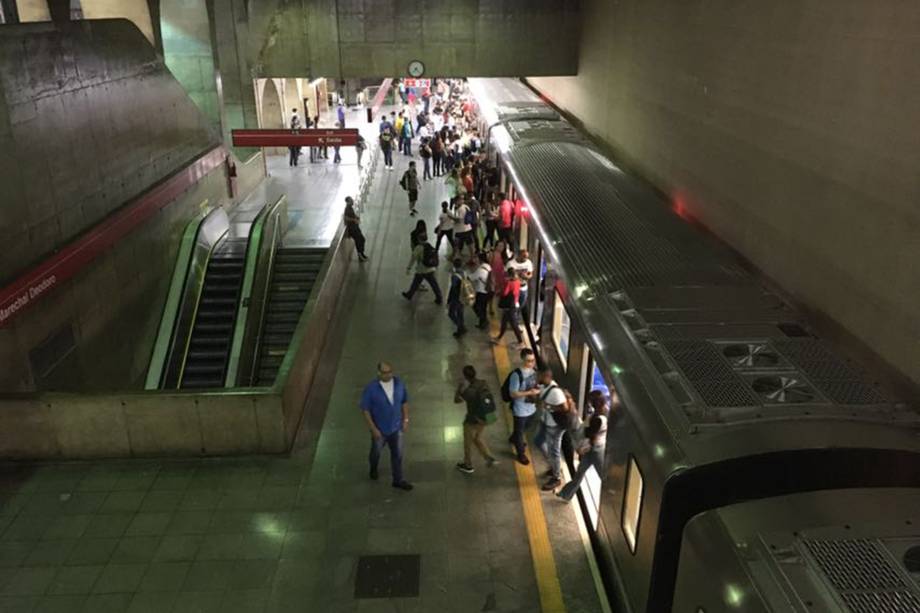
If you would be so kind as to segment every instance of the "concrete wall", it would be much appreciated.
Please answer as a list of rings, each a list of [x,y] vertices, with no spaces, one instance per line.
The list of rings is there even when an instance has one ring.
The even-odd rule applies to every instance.
[[[205,0],[160,0],[160,24],[164,59],[167,66],[200,110],[209,120],[213,130],[221,134],[221,108],[212,42],[211,25]]]
[[[0,251],[0,284],[92,226],[156,182],[183,167],[201,153],[219,142],[140,33],[128,20],[5,26],[0,30],[0,181],[0,242],[7,247]]]
[[[303,74],[336,78],[405,76],[408,63],[414,59],[423,60],[429,76],[501,76],[528,74],[574,74],[576,69],[578,14],[579,0],[379,0],[372,2],[353,0],[312,0],[300,4],[281,0],[262,0],[250,3],[248,57],[255,76]]]
[[[84,19],[126,18],[136,25],[150,43],[155,43],[153,25],[147,0],[80,0]]]
[[[545,95],[566,110],[675,200],[675,204],[698,218],[802,302],[833,319],[916,382],[920,382],[920,278],[915,269],[920,257],[920,148],[917,143],[920,126],[920,42],[916,34],[920,3],[809,0],[793,3],[715,1],[585,0],[578,77],[529,79]]]
[[[0,137],[0,239],[7,247],[0,251],[0,284],[4,284],[153,185],[185,167],[193,158],[219,144],[206,122],[136,28],[126,20],[5,26],[0,31]],[[212,207],[228,201],[226,170],[218,167],[75,277],[0,331],[0,391],[26,391],[34,389],[85,390],[128,389],[140,382],[145,369],[183,227],[207,199]],[[47,349],[52,369],[35,373],[30,355],[39,347],[71,334],[73,340]],[[262,164],[241,166],[238,184],[250,190]]]

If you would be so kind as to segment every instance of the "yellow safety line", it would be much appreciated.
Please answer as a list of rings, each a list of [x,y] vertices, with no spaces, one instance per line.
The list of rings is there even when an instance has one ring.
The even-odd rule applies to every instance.
[[[558,577],[553,553],[549,538],[546,519],[543,510],[541,496],[532,462],[528,467],[514,461],[534,568],[540,597],[542,613],[565,613],[565,607]],[[508,352],[504,345],[493,345],[493,355],[500,381],[504,381],[511,369]],[[508,410],[503,410],[504,421],[509,431],[514,427]],[[498,334],[498,323],[493,319],[491,329],[493,336]]]

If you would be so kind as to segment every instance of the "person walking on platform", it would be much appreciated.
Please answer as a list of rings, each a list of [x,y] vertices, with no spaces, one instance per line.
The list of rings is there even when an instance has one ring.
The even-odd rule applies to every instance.
[[[575,415],[569,408],[568,397],[563,389],[554,381],[552,371],[546,367],[538,375],[537,380],[541,390],[538,397],[541,411],[539,428],[533,442],[541,451],[551,466],[544,476],[548,479],[541,488],[545,491],[551,491],[561,485],[561,447],[563,435],[570,425],[570,417]]]
[[[409,211],[410,216],[414,216],[417,214],[416,205],[418,197],[419,182],[416,169],[415,162],[412,161],[400,180],[400,186],[408,193]]]
[[[443,145],[442,141],[439,135],[436,133],[432,138],[430,142],[430,146],[432,153],[433,177],[440,177],[442,173]]]
[[[334,164],[338,164],[341,162],[340,147],[338,144],[333,147],[334,151],[334,158],[333,160]],[[336,123],[336,128],[340,128],[342,124]]]
[[[494,247],[497,239],[498,223],[498,207],[493,197],[491,195],[486,199],[486,204],[483,211],[483,215],[485,223],[485,236],[482,244],[483,250],[487,247]]]
[[[485,461],[487,466],[491,467],[498,463],[497,459],[493,456],[483,436],[486,426],[497,421],[494,399],[485,381],[477,378],[476,369],[471,365],[465,365],[463,369],[463,379],[457,387],[454,399],[455,403],[465,402],[467,409],[463,424],[464,457],[462,462],[457,463],[456,468],[462,472],[469,474],[475,472],[472,463],[472,448],[475,446]]]
[[[412,157],[412,140],[414,136],[412,122],[407,118],[403,123],[402,128],[401,141],[402,154]]]
[[[509,374],[507,387],[511,401],[511,406],[513,417],[513,430],[508,442],[514,445],[517,461],[527,466],[530,462],[526,455],[525,431],[531,418],[536,412],[535,400],[540,391],[536,383],[536,359],[533,351],[529,349],[524,349],[519,353],[522,365]]]
[[[387,362],[380,362],[377,366],[377,377],[364,388],[360,402],[360,407],[371,434],[371,443],[369,455],[369,475],[372,480],[378,479],[378,467],[380,456],[384,446],[389,446],[393,487],[407,491],[412,490],[413,486],[405,479],[402,471],[403,449],[403,436],[409,424],[409,395],[406,387],[400,378],[394,375],[392,366]]]
[[[514,269],[508,267],[498,305],[502,313],[499,335],[491,340],[495,344],[499,343],[505,332],[510,327],[514,333],[519,347],[523,347],[524,341],[520,328],[520,288],[521,284]]]
[[[529,258],[529,252],[525,249],[521,249],[515,258],[507,263],[507,267],[515,270],[516,275],[521,284],[519,300],[520,309],[525,322],[529,322],[528,298],[529,284],[533,276],[534,267],[532,262]]]
[[[491,295],[492,277],[488,254],[480,251],[477,255],[477,262],[471,262],[471,270],[468,271],[467,276],[473,286],[475,293],[475,301],[473,307],[474,312],[478,319],[477,328],[484,330],[488,328],[488,317],[487,308]]]
[[[300,153],[300,146],[289,146],[289,167],[297,167]],[[301,121],[296,108],[292,109],[292,114],[290,122],[290,130],[299,130],[301,127]]]
[[[368,258],[365,253],[365,246],[366,240],[360,228],[360,218],[354,210],[354,200],[351,196],[345,198],[346,206],[343,218],[345,227],[346,236],[354,240],[356,252],[360,261],[366,261]]]
[[[405,273],[409,274],[414,266],[415,272],[412,282],[408,290],[402,294],[407,300],[411,300],[423,280],[431,287],[435,295],[435,304],[442,304],[442,294],[435,275],[438,263],[438,257],[434,247],[429,244],[427,235],[421,235],[419,243],[413,250]]]
[[[345,128],[345,111],[343,103],[340,101],[337,107],[337,116],[338,128]]]
[[[367,143],[362,135],[358,134],[357,139],[355,146],[357,157],[357,164],[359,168],[362,168],[362,158],[364,153],[367,148]]]
[[[432,180],[431,167],[431,160],[432,154],[430,145],[427,139],[425,139],[420,142],[420,147],[419,152],[423,162],[423,180]]]
[[[393,132],[391,128],[386,128],[379,134],[380,147],[384,157],[385,169],[392,171],[393,169],[392,144],[393,146]]]
[[[449,290],[447,298],[448,315],[452,322],[456,325],[456,329],[453,334],[454,338],[459,338],[467,332],[464,320],[464,289],[468,283],[465,278],[463,270],[462,260],[458,259],[454,259],[450,280]]]
[[[562,500],[571,501],[589,469],[593,466],[599,475],[603,473],[606,439],[609,417],[609,405],[603,392],[599,390],[592,390],[589,394],[588,404],[592,412],[584,429],[584,438],[576,448],[576,452],[580,457],[578,468],[571,481],[566,484],[557,494]]]
[[[435,249],[438,253],[442,239],[446,237],[448,245],[450,246],[453,254],[454,250],[454,238],[453,229],[454,223],[452,214],[449,210],[449,204],[446,200],[441,203],[442,211],[439,216],[439,220],[436,230],[436,236],[437,234]]]

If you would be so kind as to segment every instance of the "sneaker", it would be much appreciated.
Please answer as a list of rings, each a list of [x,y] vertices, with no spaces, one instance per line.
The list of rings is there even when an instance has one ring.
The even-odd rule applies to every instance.
[[[516,461],[525,466],[530,464],[530,462],[526,455],[521,455],[516,457]]]
[[[462,472],[467,474],[471,474],[475,471],[472,465],[462,462],[458,462],[455,467]]]
[[[552,469],[548,469],[542,473],[540,477],[549,478],[553,476],[553,471]]]
[[[499,460],[493,457],[491,457],[486,459],[486,464],[488,468],[491,468],[498,464],[499,464]]]
[[[371,468],[369,474],[369,478],[372,480],[377,480],[379,476],[376,468]]]
[[[363,254],[359,254],[359,260],[362,262],[366,261],[369,259],[368,256],[367,256]]]
[[[438,305],[442,305],[443,304],[443,300],[441,299],[436,299],[434,302],[434,304]]]
[[[399,482],[391,484],[393,487],[399,489],[406,491],[411,491],[414,487],[407,481],[404,480]]]
[[[562,484],[561,479],[557,478],[551,478],[542,485],[541,489],[544,491],[550,491],[554,490]]]
[[[401,295],[407,300],[411,300],[411,296],[407,293],[409,292],[402,292]]]

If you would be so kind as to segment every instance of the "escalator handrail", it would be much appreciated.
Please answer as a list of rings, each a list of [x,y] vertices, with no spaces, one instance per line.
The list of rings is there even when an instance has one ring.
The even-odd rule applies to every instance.
[[[210,247],[205,264],[205,272],[197,289],[197,295],[195,299],[195,306],[191,317],[192,325],[187,336],[186,336],[182,353],[181,364],[178,371],[179,375],[176,385],[176,389],[181,389],[184,376],[195,325],[203,296],[203,289],[207,279],[207,271],[212,259],[213,253],[222,242],[228,239],[229,230],[223,233],[220,238],[213,243]]]
[[[246,255],[245,270],[240,292],[227,369],[225,375],[224,387],[234,387],[241,384],[246,385],[250,384],[250,379],[246,378],[240,381],[241,360],[245,355],[254,365],[255,359],[252,355],[257,348],[262,328],[268,293],[270,289],[270,277],[278,244],[279,226],[286,218],[286,195],[281,195],[273,204],[265,206],[255,218],[250,229]],[[270,227],[270,235],[266,244],[266,226]],[[259,296],[253,296],[254,288],[260,289]]]
[[[217,209],[208,210],[208,200],[201,203],[202,212],[188,222],[181,239],[174,268],[153,347],[144,386],[146,390],[159,389],[163,384],[166,368],[173,356],[176,342],[177,327],[179,323],[181,305],[190,290],[187,286],[191,269],[194,263],[195,248],[204,223]],[[200,293],[201,287],[191,289]]]

